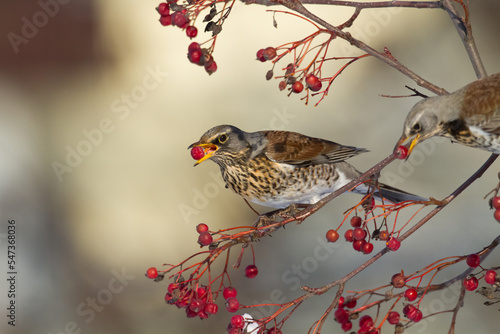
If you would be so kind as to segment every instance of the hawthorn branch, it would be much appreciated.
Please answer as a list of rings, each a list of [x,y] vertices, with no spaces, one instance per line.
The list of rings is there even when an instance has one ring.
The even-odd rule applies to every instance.
[[[449,15],[464,45],[466,52],[467,52],[475,72],[478,78],[482,78],[488,75],[487,73],[479,53],[472,34],[472,27],[467,15],[465,18],[461,18],[453,4],[453,0],[443,0],[442,4],[444,9]],[[468,7],[466,7],[465,11],[468,11]]]
[[[345,40],[358,49],[362,50],[396,69],[416,82],[420,86],[425,88],[433,92],[438,95],[442,95],[447,93],[447,91],[439,87],[424,79],[399,62],[393,57],[383,52],[379,52],[363,42],[353,37],[349,32],[345,32],[341,29],[329,23],[312,13],[304,7],[302,2],[299,0],[268,0],[271,2],[288,8],[300,14],[306,18],[317,23],[333,33],[337,36]],[[346,1],[341,2],[331,1],[328,4],[332,5],[339,4],[346,6],[361,5],[361,3]],[[438,8],[437,4],[441,4],[441,2],[426,2],[422,8]],[[362,8],[376,8],[369,5],[376,6],[376,2],[365,3],[367,4]],[[383,3],[386,6],[392,5],[395,1],[391,1]],[[253,0],[241,0],[247,3],[257,3]],[[404,2],[398,2],[402,7]],[[415,5],[420,2],[413,2]]]

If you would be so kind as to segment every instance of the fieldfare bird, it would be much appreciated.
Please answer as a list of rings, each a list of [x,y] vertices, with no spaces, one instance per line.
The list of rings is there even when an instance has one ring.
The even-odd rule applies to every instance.
[[[209,130],[196,142],[188,147],[204,149],[194,166],[210,158],[218,164],[227,187],[247,200],[262,205],[275,208],[284,208],[292,204],[312,204],[357,178],[361,173],[344,160],[367,151],[365,149],[342,145],[326,140],[306,136],[295,132],[279,131],[261,131],[248,133],[229,125],[219,125]],[[396,203],[408,200],[427,200],[383,184],[378,184],[384,199]],[[352,192],[366,194],[370,186],[364,183],[355,188]],[[378,188],[373,195],[380,198]]]
[[[418,143],[433,136],[442,136],[467,146],[479,148],[493,153],[500,154],[500,72],[473,82],[462,88],[450,94],[427,98],[417,103],[410,111],[405,121],[402,135],[397,144],[396,148],[411,139],[408,155]]]

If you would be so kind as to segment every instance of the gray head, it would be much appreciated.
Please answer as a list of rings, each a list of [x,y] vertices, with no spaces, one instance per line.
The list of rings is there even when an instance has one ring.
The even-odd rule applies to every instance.
[[[232,157],[237,154],[251,147],[247,140],[248,135],[249,134],[233,126],[229,125],[219,125],[210,129],[202,135],[199,141],[192,144],[187,148],[200,147],[204,150],[205,155],[195,163],[196,165],[208,159],[211,159],[218,163]]]
[[[408,157],[416,144],[436,135],[446,135],[445,125],[457,119],[459,114],[460,109],[457,104],[460,100],[461,95],[456,93],[440,96],[427,98],[415,104],[408,114],[403,127],[403,133],[395,148],[403,144],[409,140],[412,140],[408,152]]]

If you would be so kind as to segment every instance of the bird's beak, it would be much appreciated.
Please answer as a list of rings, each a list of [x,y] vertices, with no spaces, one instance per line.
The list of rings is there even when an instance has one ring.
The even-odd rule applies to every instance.
[[[217,151],[219,147],[217,145],[209,143],[203,143],[198,142],[191,144],[188,148],[188,149],[192,149],[194,147],[201,147],[204,151],[204,155],[201,159],[197,160],[194,166],[196,166],[202,162],[208,159]]]
[[[417,144],[421,141],[420,138],[421,138],[420,134],[416,134],[412,140],[411,137],[407,137],[404,135],[401,136],[394,149],[395,151],[399,146],[403,145],[410,140],[411,140],[410,146],[409,145],[408,151],[407,158],[409,157],[412,151]]]

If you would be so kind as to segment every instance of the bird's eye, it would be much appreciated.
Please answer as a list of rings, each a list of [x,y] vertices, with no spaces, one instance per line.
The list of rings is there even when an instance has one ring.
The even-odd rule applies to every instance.
[[[415,123],[412,128],[412,131],[415,133],[417,133],[421,131],[421,127],[420,123]]]
[[[228,139],[226,134],[221,134],[218,139],[219,143],[221,143],[221,144],[227,141],[227,139]]]

